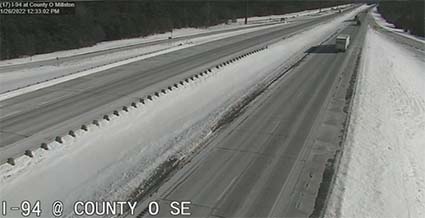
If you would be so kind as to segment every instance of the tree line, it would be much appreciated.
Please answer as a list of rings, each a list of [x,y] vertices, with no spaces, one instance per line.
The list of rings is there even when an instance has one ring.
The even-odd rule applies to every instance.
[[[246,16],[262,16],[274,14],[281,14],[322,7],[328,7],[344,3],[340,1],[317,1],[313,0],[283,1],[257,0],[241,1],[168,1],[143,0],[139,1],[86,1],[76,2],[75,14],[50,16],[51,15],[0,15],[0,59],[8,59],[62,50],[79,48],[93,45],[99,42],[145,36],[169,31],[174,28],[193,27],[200,28],[222,23],[230,19],[240,18]]]
[[[409,0],[407,1],[381,1],[378,6],[378,11],[383,17],[386,21],[395,25],[395,27],[402,29],[406,32],[410,32],[411,34],[423,37],[425,36],[424,29],[424,21],[425,17],[424,14],[425,8],[425,4],[423,0]]]

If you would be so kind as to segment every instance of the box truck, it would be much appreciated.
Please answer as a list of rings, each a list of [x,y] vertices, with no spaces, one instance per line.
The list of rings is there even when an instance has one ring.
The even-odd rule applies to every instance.
[[[336,37],[336,42],[335,46],[337,51],[343,51],[343,52],[347,50],[349,46],[350,42],[350,36],[346,34],[341,34]]]

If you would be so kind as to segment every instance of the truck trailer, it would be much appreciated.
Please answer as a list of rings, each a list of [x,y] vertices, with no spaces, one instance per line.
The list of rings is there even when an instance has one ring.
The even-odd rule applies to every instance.
[[[335,46],[337,51],[340,51],[344,52],[348,49],[350,42],[350,36],[346,34],[341,34],[336,37],[336,42]]]

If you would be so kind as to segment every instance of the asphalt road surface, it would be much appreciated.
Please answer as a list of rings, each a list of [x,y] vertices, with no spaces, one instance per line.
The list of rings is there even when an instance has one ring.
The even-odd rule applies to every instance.
[[[323,209],[330,183],[330,178],[326,173],[339,150],[350,98],[347,94],[357,65],[357,61],[363,44],[367,26],[365,17],[362,13],[363,26],[355,26],[353,22],[342,32],[351,35],[352,43],[347,52],[335,52],[335,36],[323,44],[307,50],[308,54],[301,63],[278,80],[257,99],[248,106],[247,110],[228,126],[224,128],[189,162],[179,170],[139,207],[137,216],[158,217],[174,217],[169,213],[178,211],[170,207],[171,202],[191,201],[185,212],[190,212],[192,217],[318,217]],[[152,216],[147,211],[141,212],[153,200],[159,204],[159,214]]]
[[[53,59],[44,60],[40,61],[35,61],[27,63],[18,64],[10,65],[0,66],[0,72],[5,72],[9,71],[22,69],[26,68],[37,67],[48,65],[56,65],[60,63],[71,61],[82,60],[101,55],[108,54],[116,52],[125,51],[131,49],[142,48],[160,44],[167,43],[171,43],[194,38],[218,34],[240,30],[253,28],[263,26],[275,25],[277,23],[276,22],[270,23],[238,27],[239,28],[220,30],[211,32],[195,34],[193,35],[176,37],[171,39],[167,39],[157,40],[151,42],[147,42],[139,43],[131,45],[108,49],[81,54],[64,57],[59,57],[59,60]]]
[[[340,15],[336,14],[318,18],[300,23],[273,27],[268,29],[228,38],[173,52],[125,65],[83,77],[25,94],[8,99],[0,102],[0,151],[0,163],[4,163],[9,157],[21,156],[25,150],[38,148],[42,142],[52,142],[56,136],[66,135],[69,130],[78,129],[81,125],[90,122],[94,119],[98,119],[105,114],[109,114],[115,109],[124,105],[128,105],[132,101],[165,87],[186,77],[203,71],[231,57],[266,44],[270,41],[277,40],[318,24]]]

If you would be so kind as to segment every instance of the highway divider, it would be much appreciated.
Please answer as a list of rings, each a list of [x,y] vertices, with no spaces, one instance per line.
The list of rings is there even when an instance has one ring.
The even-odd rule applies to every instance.
[[[88,124],[82,124],[79,129],[81,133],[88,132],[89,129],[96,127],[101,128],[100,120],[102,120],[106,123],[112,122],[114,118],[113,117],[119,118],[121,114],[130,112],[129,109],[132,108],[135,110],[140,108],[148,102],[153,102],[157,99],[164,95],[166,95],[176,89],[183,88],[192,83],[198,82],[201,79],[211,75],[214,73],[218,73],[220,69],[241,60],[246,57],[253,55],[268,48],[268,44],[242,53],[234,56],[232,56],[228,59],[218,64],[214,67],[210,67],[198,73],[196,73],[177,82],[169,85],[164,88],[155,91],[151,94],[141,97],[136,101],[129,102],[128,105],[124,105],[114,110],[109,114],[102,114],[102,119],[98,119],[92,120],[92,122]],[[32,150],[27,149],[20,156],[7,158],[6,162],[10,165],[15,166],[18,158],[22,156],[26,156],[32,158],[34,157],[34,151],[38,149],[42,151],[46,151],[50,150],[50,144],[55,142],[61,144],[65,144],[65,136],[75,138],[79,137],[75,130],[69,130],[61,136],[56,136],[53,141],[49,141],[43,142],[39,146]],[[4,162],[0,162],[0,164],[4,164]]]

